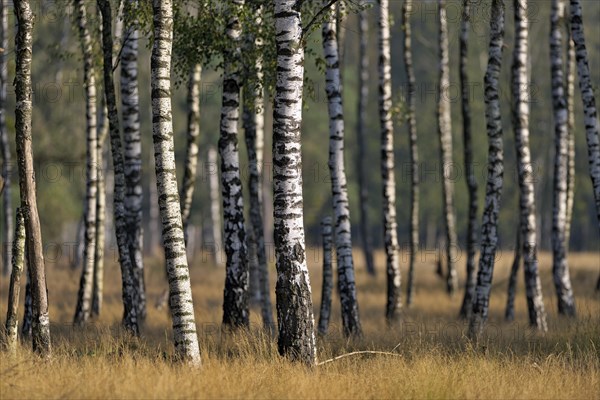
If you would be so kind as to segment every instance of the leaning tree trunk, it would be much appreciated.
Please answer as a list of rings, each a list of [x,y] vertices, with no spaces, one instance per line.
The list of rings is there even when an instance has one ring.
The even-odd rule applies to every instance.
[[[253,260],[249,260],[255,267],[256,287],[261,307],[261,312],[264,329],[273,333],[275,329],[270,294],[270,288],[268,270],[268,263],[265,246],[264,226],[262,208],[263,201],[262,190],[262,178],[264,139],[264,116],[263,73],[262,60],[259,56],[256,61],[255,65],[247,67],[246,73],[257,78],[255,83],[245,85],[244,89],[245,101],[243,115],[243,125],[248,156],[249,168],[248,184],[250,201],[250,208],[249,213],[251,229],[248,238],[248,246],[254,254]],[[246,46],[259,48],[263,46],[262,40],[249,33],[246,37]],[[258,26],[262,23],[262,7],[255,11],[255,20]],[[253,280],[252,273],[249,279]]]
[[[273,114],[273,166],[274,208],[274,229],[277,276],[276,292],[278,325],[279,332],[278,343],[279,353],[293,360],[313,366],[316,362],[316,345],[312,299],[309,275],[306,261],[305,236],[303,221],[303,203],[301,157],[301,136],[304,51],[302,41],[302,24],[298,0],[274,0],[275,33],[277,56],[277,75]]]
[[[220,207],[219,200],[219,180],[218,173],[219,171],[217,161],[218,154],[214,147],[209,147],[207,156],[208,162],[208,174],[210,198],[210,204],[211,226],[210,230],[212,238],[213,254],[213,262],[216,264],[222,264],[222,245],[222,228]]]
[[[9,292],[6,323],[6,344],[9,351],[14,353],[17,347],[18,327],[18,315],[17,317],[20,288],[20,281],[24,265],[25,247],[25,225],[23,212],[18,208],[16,214],[15,240],[12,244],[12,270],[10,280]]]
[[[528,71],[528,31],[527,0],[514,0],[515,34],[515,44],[513,56],[512,75],[512,118],[515,135],[515,141],[520,192],[520,223],[521,229],[526,293],[529,315],[530,325],[541,331],[547,331],[546,318],[538,269],[534,186],[531,174],[532,170],[529,141],[529,105],[528,90],[529,86]]]
[[[468,74],[468,37],[470,26],[470,4],[471,0],[463,0],[463,5],[461,23],[460,46],[460,74],[462,117],[463,122],[464,162],[467,184],[469,195],[469,205],[467,231],[467,243],[466,247],[467,253],[465,291],[462,305],[459,314],[461,318],[469,319],[472,308],[472,303],[476,281],[475,268],[475,263],[477,240],[477,223],[478,203],[477,192],[478,188],[475,175],[471,134],[470,89],[470,84]]]
[[[337,30],[336,21],[336,7],[332,7],[328,13],[328,18],[323,25],[322,30],[324,54],[326,66],[326,92],[328,100],[329,122],[329,165],[332,187],[332,197],[335,220],[335,237],[338,277],[338,290],[340,297],[342,321],[345,336],[355,335],[359,337],[362,333],[359,315],[352,251],[351,227],[344,159],[344,125],[340,64],[336,34]]]
[[[515,249],[513,261],[510,272],[509,279],[507,294],[507,300],[505,312],[505,321],[513,321],[515,317],[514,303],[516,296],[516,291],[517,277],[518,271],[521,261],[522,256],[522,252],[521,229],[519,224],[517,228]]]
[[[198,143],[200,132],[200,90],[201,74],[202,68],[200,64],[195,64],[191,69],[188,80],[187,107],[188,105],[187,132],[187,144],[186,149],[184,174],[180,197],[184,235],[186,243],[188,243],[188,230],[197,173],[198,156],[199,150]]]
[[[361,243],[366,265],[367,271],[370,275],[375,276],[376,272],[373,259],[373,252],[369,233],[368,210],[368,179],[365,162],[366,158],[366,146],[367,102],[369,94],[369,67],[368,44],[368,10],[362,10],[359,14],[359,35],[360,39],[359,58],[360,62],[359,67],[359,88],[360,92],[358,101],[357,120],[357,142],[358,148],[357,169],[360,197],[359,201],[360,205],[360,229]]]
[[[574,200],[576,174],[575,165],[575,111],[574,107],[575,91],[575,77],[577,65],[574,42],[571,38],[570,25],[567,17],[565,17],[567,44],[566,81],[566,100],[568,116],[568,164],[567,187],[567,198],[565,243],[567,247],[567,252],[570,245],[570,237]]]
[[[86,197],[84,207],[84,218],[85,224],[83,264],[74,319],[74,324],[81,325],[87,321],[91,314],[93,293],[94,271],[94,258],[96,246],[97,198],[98,169],[97,150],[97,121],[95,71],[93,63],[93,53],[91,36],[89,32],[85,4],[83,0],[75,0],[74,5],[76,9],[81,48],[83,54],[86,107]]]
[[[123,3],[124,10],[125,32],[120,55],[121,75],[120,81],[124,140],[124,168],[126,189],[124,202],[125,206],[125,219],[127,226],[127,232],[129,251],[132,263],[138,321],[143,322],[146,317],[146,301],[144,277],[143,248],[142,208],[143,194],[141,179],[142,157],[140,123],[138,84],[138,31],[136,15],[137,0],[128,0],[127,4]]]
[[[588,150],[589,167],[595,199],[596,210],[600,232],[600,141],[599,136],[597,111],[588,62],[588,57],[585,42],[582,12],[582,8],[579,0],[570,0],[570,20],[572,39],[575,44],[579,84],[584,110],[584,120]]]
[[[553,247],[553,278],[557,294],[559,314],[575,316],[575,306],[567,259],[566,226],[567,221],[569,142],[568,121],[568,112],[563,80],[563,52],[561,26],[563,15],[562,0],[552,0],[550,48],[553,104],[555,131],[555,156],[553,190],[552,249]]]
[[[380,0],[379,25],[379,107],[381,130],[381,169],[383,184],[383,217],[384,241],[386,257],[387,290],[386,318],[389,324],[400,319],[401,301],[400,276],[396,214],[396,193],[394,165],[393,125],[391,112],[392,104],[391,71],[390,42],[390,23],[388,6],[389,0]]]
[[[31,271],[28,265],[27,244],[26,240],[25,245],[24,268],[27,268],[27,276],[25,288],[24,305],[23,320],[21,326],[21,338],[24,342],[31,339],[32,331],[33,309],[32,303],[31,282]]]
[[[221,177],[226,260],[226,275],[224,292],[223,315],[223,325],[230,327],[249,326],[248,293],[248,268],[243,206],[242,186],[240,176],[238,141],[238,127],[240,100],[240,78],[239,63],[241,54],[240,50],[241,26],[239,17],[244,4],[244,0],[232,0],[230,19],[227,23],[226,33],[231,49],[226,52],[223,85],[219,146],[219,151],[221,158]]]
[[[403,53],[407,79],[407,97],[406,101],[408,105],[407,116],[409,138],[411,173],[410,223],[410,247],[409,266],[407,286],[407,298],[406,302],[407,306],[411,305],[413,297],[414,273],[417,253],[419,248],[419,168],[417,139],[416,110],[416,100],[414,96],[415,87],[416,83],[414,73],[412,57],[412,39],[410,19],[413,4],[412,0],[405,0],[403,10],[402,25],[404,33],[404,49]]]
[[[8,81],[7,71],[8,29],[8,3],[2,1],[0,4],[0,47],[5,50],[0,53],[0,148],[2,155],[3,166],[2,167],[2,178],[4,182],[4,188],[0,191],[2,196],[3,206],[3,226],[2,237],[5,239],[1,249],[3,256],[3,266],[2,275],[7,276],[10,270],[11,256],[11,244],[13,240],[13,221],[12,198],[11,182],[12,174],[11,169],[12,165],[6,120],[7,81]]]
[[[102,14],[103,69],[105,97],[107,105],[110,138],[114,175],[113,213],[121,270],[123,303],[124,307],[123,322],[124,327],[134,335],[139,335],[139,330],[137,314],[136,293],[132,256],[129,250],[128,235],[124,201],[126,192],[123,154],[113,77],[112,56],[113,43],[111,26],[112,22],[110,1],[106,0],[98,0],[98,5]]]
[[[322,335],[327,334],[330,319],[333,287],[332,260],[332,221],[331,217],[324,217],[321,223],[322,230],[323,252],[323,273],[322,292],[320,309],[318,327],[318,333]]]
[[[33,310],[32,331],[33,351],[49,357],[51,350],[49,314],[41,229],[37,206],[35,177],[32,144],[32,95],[31,72],[33,36],[33,22],[34,18],[28,0],[14,0],[14,7],[18,26],[15,44],[16,56],[15,79],[16,101],[15,124],[21,205],[25,220],[28,261],[31,277],[31,293]]]
[[[481,233],[481,251],[476,285],[472,304],[473,308],[469,323],[468,336],[472,339],[476,340],[481,336],[488,314],[491,285],[498,240],[498,221],[504,169],[503,160],[503,148],[502,127],[499,92],[499,79],[502,61],[502,53],[504,42],[505,7],[503,0],[492,0],[490,27],[489,57],[484,82],[484,94],[488,141],[488,167],[485,204],[482,220]]]
[[[151,58],[151,74],[153,137],[155,157],[155,167],[164,245],[169,286],[170,306],[173,325],[175,348],[178,358],[199,366],[201,360],[195,322],[189,271],[188,267],[177,184],[172,121],[171,94],[171,55],[173,35],[173,5],[171,0],[153,0],[154,41]]]
[[[440,154],[443,196],[443,213],[445,222],[447,246],[447,290],[449,294],[454,294],[458,284],[455,262],[457,258],[457,240],[455,222],[454,197],[454,184],[450,175],[453,167],[451,114],[451,106],[448,93],[450,89],[448,32],[446,10],[446,0],[439,0],[439,79],[437,112],[438,120],[438,131],[440,147]]]

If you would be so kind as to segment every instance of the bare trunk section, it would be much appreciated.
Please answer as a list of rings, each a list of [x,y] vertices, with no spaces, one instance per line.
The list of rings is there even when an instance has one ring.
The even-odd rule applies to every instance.
[[[396,214],[396,192],[394,164],[393,126],[391,113],[392,103],[391,70],[390,43],[390,22],[388,4],[389,0],[380,0],[378,28],[379,32],[379,110],[381,129],[381,169],[383,185],[383,216],[384,242],[386,257],[387,290],[386,318],[389,324],[398,321],[400,317],[401,303],[401,291],[400,286],[401,282],[399,262]]]
[[[567,85],[566,90],[566,98],[568,117],[568,165],[567,188],[567,200],[566,221],[565,242],[568,250],[570,243],[570,237],[574,200],[576,175],[575,166],[575,111],[574,107],[575,91],[575,77],[577,66],[576,61],[575,44],[571,37],[570,24],[567,17],[564,18],[566,26],[567,47],[566,78]]]
[[[553,251],[553,278],[557,295],[559,313],[570,316],[575,316],[575,306],[569,271],[567,256],[566,227],[567,220],[569,143],[568,120],[568,112],[564,87],[561,24],[564,17],[563,12],[563,4],[561,0],[552,0],[550,48],[553,106],[555,130],[555,155],[553,189],[552,247]]]
[[[177,183],[173,135],[171,97],[171,56],[173,36],[173,5],[171,0],[153,0],[153,11],[154,41],[152,49],[151,64],[152,112],[154,150],[155,154],[155,167],[164,245],[169,288],[170,305],[176,354],[181,360],[197,366],[201,362],[195,321],[191,287],[186,251]]]
[[[477,194],[478,186],[476,181],[472,145],[470,99],[470,84],[468,74],[468,38],[470,26],[470,0],[463,0],[463,5],[461,22],[460,45],[460,76],[463,131],[464,161],[469,199],[469,205],[467,231],[467,243],[466,247],[467,253],[465,290],[463,301],[459,314],[461,318],[469,319],[472,309],[472,304],[476,282],[475,260],[477,248],[477,229],[478,199]]]
[[[0,148],[3,163],[1,171],[4,187],[0,192],[2,196],[3,208],[3,227],[2,236],[4,240],[2,244],[3,266],[2,272],[3,276],[7,276],[10,270],[11,256],[11,244],[13,241],[13,220],[12,197],[11,183],[12,177],[12,163],[6,121],[6,106],[8,74],[7,60],[8,42],[8,10],[9,4],[1,0],[0,5],[0,47],[5,50],[0,53]]]
[[[84,214],[85,228],[83,264],[74,320],[74,324],[81,325],[85,323],[91,315],[93,291],[94,271],[94,258],[96,246],[97,198],[98,169],[97,150],[97,121],[95,72],[93,61],[92,39],[89,32],[85,5],[83,0],[75,0],[74,5],[76,9],[80,40],[84,66],[84,81],[86,97],[86,195],[84,207]]]
[[[322,335],[327,334],[330,319],[333,287],[332,258],[332,217],[324,217],[321,223],[322,233],[323,259],[323,273],[322,292],[320,309],[318,327],[318,333]]]
[[[278,327],[279,332],[278,349],[280,354],[292,360],[311,366],[316,364],[316,343],[311,288],[306,260],[305,239],[303,220],[303,209],[301,145],[302,102],[304,69],[304,50],[302,42],[302,23],[300,11],[300,3],[296,0],[275,0],[274,5],[275,31],[277,55],[277,75],[273,114],[273,146],[274,230],[277,276],[276,292]]]
[[[516,236],[516,241],[513,261],[510,272],[508,284],[507,296],[507,300],[505,312],[505,321],[513,321],[515,317],[514,303],[516,295],[516,291],[517,277],[519,267],[521,262],[522,254],[522,245],[520,224],[518,225]]]
[[[538,272],[535,199],[529,141],[529,89],[530,85],[528,74],[528,31],[527,0],[514,0],[513,4],[515,23],[515,44],[513,56],[512,75],[512,118],[514,130],[520,193],[520,223],[521,229],[526,293],[529,315],[530,325],[543,332],[547,331],[546,316],[543,302],[540,279]]]
[[[207,170],[209,182],[210,200],[211,231],[212,240],[211,244],[213,247],[213,262],[217,265],[222,265],[223,261],[222,252],[223,252],[221,210],[220,204],[219,183],[218,152],[213,146],[209,147],[207,156],[208,162],[208,166]]]
[[[359,38],[360,42],[359,55],[360,64],[358,73],[359,77],[359,95],[357,115],[357,142],[358,150],[357,169],[360,197],[360,227],[361,245],[365,260],[367,272],[374,277],[376,273],[373,258],[373,251],[369,232],[368,211],[368,180],[365,162],[366,158],[366,138],[367,104],[369,93],[369,67],[368,44],[368,10],[362,10],[359,14]]]
[[[474,293],[473,308],[469,323],[468,336],[473,340],[477,340],[481,337],[488,314],[490,293],[496,252],[498,243],[498,221],[504,169],[503,160],[503,137],[499,93],[499,79],[502,62],[502,53],[504,42],[505,6],[503,0],[492,0],[491,9],[489,55],[488,63],[484,81],[485,108],[489,148],[488,149],[488,168],[485,203],[481,228],[481,252],[477,277],[477,282]]]
[[[10,280],[6,324],[6,343],[8,350],[12,353],[16,352],[18,335],[18,306],[20,290],[20,283],[22,272],[24,267],[25,245],[26,236],[25,235],[25,225],[23,212],[18,208],[16,214],[15,240],[12,244],[12,270]]]

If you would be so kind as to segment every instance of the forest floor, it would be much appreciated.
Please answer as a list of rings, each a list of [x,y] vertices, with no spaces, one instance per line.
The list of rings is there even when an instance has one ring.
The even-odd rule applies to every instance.
[[[487,335],[482,345],[475,350],[465,338],[466,323],[457,318],[463,291],[451,298],[445,293],[445,283],[435,274],[434,253],[426,254],[417,266],[415,301],[410,309],[403,308],[403,323],[394,329],[387,328],[384,320],[385,278],[383,253],[377,254],[378,275],[374,279],[365,273],[362,257],[356,253],[358,294],[364,338],[347,342],[341,334],[338,298],[334,297],[334,307],[329,336],[318,338],[318,359],[322,361],[347,352],[359,350],[393,351],[396,355],[357,355],[309,369],[299,365],[292,365],[278,356],[276,341],[260,331],[259,308],[253,308],[251,331],[232,335],[221,334],[220,329],[224,269],[205,263],[198,256],[191,269],[195,308],[202,354],[202,369],[192,369],[173,363],[170,320],[167,311],[155,309],[155,302],[167,285],[159,256],[147,259],[148,316],[139,341],[128,338],[118,329],[122,311],[118,265],[112,260],[107,264],[104,307],[101,317],[83,329],[71,327],[80,272],[71,270],[63,263],[47,262],[53,354],[49,361],[42,361],[31,353],[29,345],[21,347],[15,357],[0,351],[0,399],[65,398],[346,398],[598,398],[600,390],[600,295],[594,290],[600,267],[600,255],[572,253],[569,258],[578,314],[577,320],[557,316],[556,298],[551,276],[551,254],[542,254],[540,260],[544,299],[548,316],[549,332],[543,336],[528,329],[522,269],[519,274],[515,322],[507,323],[503,321],[507,281],[513,254],[501,253],[495,270]],[[320,300],[321,279],[318,250],[308,254],[316,319]],[[0,314],[3,325],[6,313],[7,279],[2,279],[0,286]],[[461,285],[464,281],[464,260],[457,264]],[[404,257],[402,264],[405,278],[407,261]],[[271,283],[274,287],[275,274],[272,266]]]

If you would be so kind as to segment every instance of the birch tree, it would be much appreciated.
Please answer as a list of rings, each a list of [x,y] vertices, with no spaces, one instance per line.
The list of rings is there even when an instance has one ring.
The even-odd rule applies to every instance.
[[[575,307],[567,257],[566,228],[567,221],[569,144],[568,119],[568,112],[564,85],[563,66],[563,48],[561,27],[564,16],[563,4],[561,0],[553,0],[551,14],[550,53],[555,134],[555,153],[553,193],[552,245],[553,249],[553,279],[557,294],[558,306],[558,313],[571,316],[575,316]]]
[[[50,325],[41,229],[37,206],[36,187],[32,146],[32,92],[31,73],[34,17],[29,4],[28,0],[15,0],[14,4],[17,23],[17,33],[15,43],[16,56],[15,79],[16,106],[15,115],[15,124],[21,205],[24,216],[28,257],[28,266],[31,276],[31,293],[33,313],[32,320],[32,332],[33,350],[39,354],[49,356],[51,351]]]
[[[447,247],[447,290],[449,294],[453,294],[458,284],[455,263],[457,256],[457,240],[455,222],[454,197],[454,185],[450,175],[453,167],[452,146],[451,114],[449,94],[450,89],[448,35],[446,8],[446,0],[439,0],[438,6],[439,14],[439,77],[437,113],[438,121],[438,131],[440,147],[441,175],[442,174],[443,213],[445,222]]]
[[[564,19],[566,25],[567,49],[567,57],[565,73],[566,77],[566,100],[568,116],[567,120],[568,124],[568,164],[567,187],[567,200],[565,241],[568,250],[570,243],[570,235],[573,210],[575,187],[575,128],[575,111],[574,107],[575,91],[575,76],[577,67],[576,60],[575,44],[571,37],[570,25],[568,15]]]
[[[410,154],[411,176],[410,220],[410,252],[407,288],[407,306],[411,306],[413,295],[414,273],[416,258],[419,246],[419,178],[417,136],[415,95],[415,87],[416,83],[414,73],[412,57],[412,38],[410,17],[413,4],[412,0],[405,0],[403,7],[402,21],[402,25],[404,36],[404,41],[403,56],[407,79],[406,101],[408,105],[407,116],[409,139]]]
[[[316,361],[316,345],[311,288],[306,259],[303,207],[301,156],[301,140],[302,102],[304,70],[304,50],[302,42],[302,22],[300,10],[300,2],[296,0],[275,0],[274,8],[277,68],[273,116],[273,164],[274,230],[277,277],[276,290],[278,329],[278,349],[280,354],[308,365],[314,365]]]
[[[226,260],[226,272],[223,309],[223,325],[230,327],[243,327],[249,325],[248,295],[248,283],[249,277],[243,208],[242,186],[240,176],[238,140],[238,127],[240,100],[240,42],[242,32],[240,18],[240,14],[244,5],[244,0],[231,0],[228,4],[228,18],[226,32],[229,47],[224,55],[225,64],[224,71],[219,146],[219,152],[221,159],[221,182]]]
[[[389,0],[379,0],[379,24],[378,28],[379,34],[379,110],[381,130],[381,169],[383,184],[383,216],[384,242],[386,257],[387,289],[386,318],[389,324],[400,319],[401,299],[400,278],[397,230],[394,161],[393,128],[391,110],[392,104],[391,72]]]
[[[326,92],[328,100],[329,126],[329,168],[331,176],[333,209],[335,220],[335,237],[338,277],[338,290],[340,297],[343,328],[345,336],[362,335],[356,291],[352,250],[351,227],[344,159],[344,123],[342,93],[342,84],[340,74],[340,61],[337,42],[336,7],[332,6],[327,13],[322,29],[324,56],[326,67]]]
[[[0,54],[0,148],[3,163],[1,171],[4,187],[1,191],[3,206],[3,229],[2,236],[4,240],[2,251],[3,257],[3,268],[2,275],[7,276],[10,270],[11,254],[11,250],[10,245],[13,241],[13,221],[12,198],[11,182],[12,174],[11,168],[12,164],[6,121],[6,110],[7,90],[8,74],[7,61],[8,41],[8,2],[0,1],[0,46],[3,50]]]
[[[515,135],[515,142],[520,194],[520,220],[525,283],[530,325],[541,331],[547,331],[546,318],[541,289],[541,284],[538,272],[535,201],[529,140],[529,104],[528,53],[528,27],[527,4],[526,0],[514,0],[515,36],[515,45],[513,54],[512,75],[512,118]]]
[[[212,243],[214,247],[213,256],[213,262],[216,264],[222,264],[222,259],[221,255],[223,250],[222,235],[222,227],[220,205],[219,184],[217,150],[211,146],[208,150],[207,156],[208,162],[208,174],[210,198],[210,205],[211,227],[210,231],[212,238]]]
[[[332,221],[331,217],[324,217],[321,223],[323,258],[322,272],[323,280],[322,284],[321,301],[318,326],[318,330],[319,334],[323,335],[327,334],[330,319],[332,298],[333,286],[332,259]]]
[[[98,164],[97,157],[97,122],[95,69],[93,63],[93,54],[91,37],[89,32],[85,5],[83,0],[75,0],[74,5],[77,15],[77,21],[83,57],[86,113],[86,197],[84,205],[84,217],[85,225],[83,265],[74,319],[74,323],[80,325],[86,322],[91,314],[93,291],[95,252],[96,247],[97,197]]]
[[[153,0],[153,17],[154,39],[151,58],[151,77],[153,136],[155,159],[155,167],[160,214],[163,228],[163,242],[165,249],[166,264],[169,286],[170,305],[176,354],[182,360],[194,365],[199,365],[201,361],[194,314],[194,310],[183,229],[177,182],[174,148],[171,100],[171,56],[173,36],[173,5],[171,0]]]
[[[489,56],[484,82],[484,94],[488,141],[488,159],[486,193],[481,229],[481,251],[473,302],[473,308],[469,323],[468,336],[476,340],[481,336],[488,314],[491,285],[498,240],[498,221],[504,169],[503,160],[503,137],[499,93],[499,78],[502,62],[502,53],[504,42],[505,9],[504,0],[492,0],[491,6]]]
[[[6,324],[6,342],[8,350],[14,353],[17,347],[18,325],[18,315],[17,317],[20,288],[20,280],[24,266],[25,246],[25,225],[23,212],[18,208],[16,214],[15,240],[12,244],[12,267],[10,279]]]
[[[470,89],[470,85],[468,73],[468,40],[470,25],[470,0],[463,0],[462,5],[460,40],[460,70],[461,104],[463,132],[464,162],[468,192],[469,192],[469,205],[467,229],[467,244],[466,248],[467,252],[466,273],[465,291],[461,308],[459,313],[460,317],[469,319],[472,308],[473,293],[476,282],[475,260],[477,248],[477,226],[478,204],[477,192],[478,188],[475,176],[471,132]]]

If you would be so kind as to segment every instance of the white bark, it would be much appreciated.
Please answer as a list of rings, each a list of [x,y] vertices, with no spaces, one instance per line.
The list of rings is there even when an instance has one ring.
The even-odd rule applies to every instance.
[[[16,215],[15,240],[12,244],[12,270],[10,280],[6,324],[6,345],[9,351],[13,353],[16,351],[18,334],[18,315],[17,317],[20,288],[20,283],[22,272],[24,267],[25,245],[25,227],[24,216],[21,210],[17,209]]]

